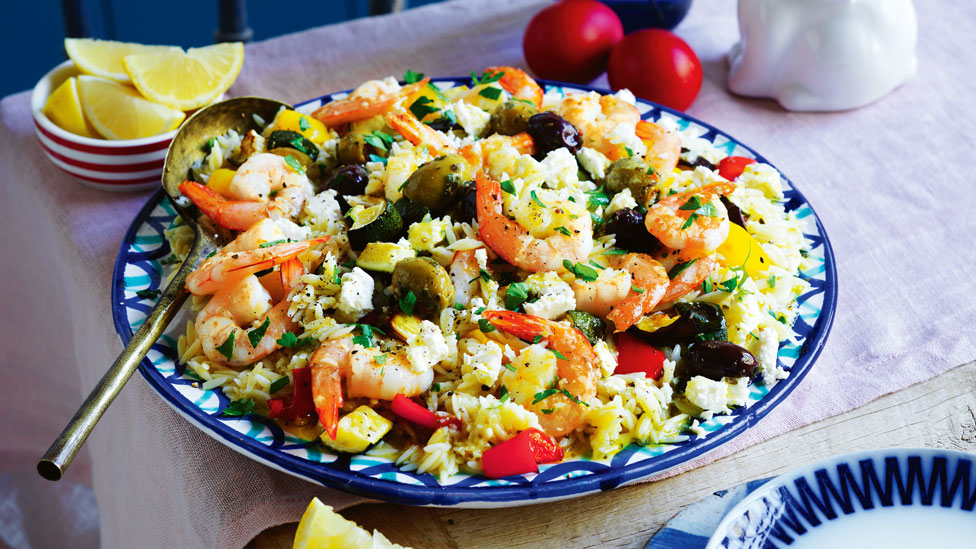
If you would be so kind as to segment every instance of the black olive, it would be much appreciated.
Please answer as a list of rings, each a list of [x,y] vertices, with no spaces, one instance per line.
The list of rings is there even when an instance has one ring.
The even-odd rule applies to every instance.
[[[686,360],[686,372],[689,377],[700,375],[717,381],[727,377],[753,377],[758,367],[758,362],[755,356],[745,349],[730,342],[724,341],[705,341],[692,344],[689,348],[689,354]]]
[[[745,221],[740,209],[725,196],[721,196],[720,201],[727,209],[730,222],[734,223],[745,229]]]
[[[713,304],[704,302],[695,302],[691,303],[675,303],[671,314],[679,314],[679,319],[667,326],[652,332],[644,332],[635,327],[631,331],[645,341],[654,346],[671,346],[682,343],[710,340],[725,340],[727,336],[725,318],[721,308]]]
[[[614,212],[605,227],[605,231],[616,235],[616,245],[631,252],[655,254],[663,248],[663,244],[655,237],[648,232],[644,223],[644,216],[640,211],[630,208],[623,208]]]
[[[554,112],[542,112],[529,118],[527,131],[533,138],[536,150],[536,157],[540,159],[545,157],[548,153],[561,147],[565,147],[575,155],[582,147],[582,139],[580,131],[571,123]]]
[[[459,199],[457,207],[459,219],[469,223],[477,219],[477,191],[475,181],[469,181],[464,184],[458,193]]]
[[[463,129],[457,122],[453,122],[449,119],[445,117],[442,117],[435,120],[424,123],[433,129],[446,133],[455,129]]]
[[[717,166],[697,153],[693,152],[686,148],[682,148],[678,164],[686,166],[691,169],[693,169],[699,166],[703,166],[709,169],[714,170]]]
[[[360,165],[354,164],[341,167],[337,169],[330,175],[326,181],[326,187],[337,191],[337,199],[343,212],[344,212],[350,207],[343,197],[347,195],[360,195],[364,194],[368,181],[368,174],[365,168]]]

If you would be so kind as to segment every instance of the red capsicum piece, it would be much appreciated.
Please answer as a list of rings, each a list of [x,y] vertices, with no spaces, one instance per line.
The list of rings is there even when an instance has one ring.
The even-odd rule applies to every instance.
[[[626,332],[616,334],[615,339],[618,355],[618,364],[613,374],[626,374],[642,372],[649,378],[658,379],[662,374],[664,361],[666,357],[664,353],[651,345],[645,342],[638,337]]]
[[[444,426],[455,426],[459,428],[462,426],[461,420],[457,417],[442,415],[432,412],[425,407],[408,398],[402,394],[398,394],[393,398],[391,409],[398,416],[418,426],[432,431]]]
[[[289,422],[311,415],[314,411],[314,406],[311,387],[311,367],[292,369],[293,396],[289,397],[268,400],[271,417]]]
[[[534,472],[538,472],[538,464],[559,461],[563,459],[563,450],[558,445],[553,438],[539,430],[534,428],[523,431],[511,439],[484,452],[482,459],[482,467],[486,478],[497,478]]]
[[[734,181],[744,170],[747,165],[755,163],[757,160],[748,157],[730,156],[721,160],[717,167],[719,175],[730,181]]]

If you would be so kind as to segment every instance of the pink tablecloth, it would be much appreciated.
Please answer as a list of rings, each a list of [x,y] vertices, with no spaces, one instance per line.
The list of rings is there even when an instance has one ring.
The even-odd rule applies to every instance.
[[[113,195],[84,188],[49,164],[34,139],[27,94],[17,94],[0,102],[0,297],[3,394],[0,409],[0,542],[16,547],[87,546],[99,540],[107,547],[238,547],[268,526],[295,520],[313,495],[342,507],[357,499],[298,480],[244,458],[202,434],[172,411],[136,375],[99,424],[63,484],[46,483],[33,474],[35,462],[122,347],[112,327],[109,297],[112,267],[123,232],[148,194]],[[724,129],[763,152],[802,189],[826,225],[837,256],[841,293],[833,332],[819,362],[800,388],[773,413],[710,459],[857,406],[976,358],[972,328],[976,323],[976,245],[976,201],[969,167],[976,128],[976,73],[969,62],[976,45],[976,5],[966,0],[938,0],[920,5],[919,75],[895,93],[861,110],[831,114],[788,114],[771,101],[737,98],[726,93],[724,54],[737,37],[734,6],[726,0],[699,0],[678,31],[699,52],[707,77],[691,114]],[[402,73],[406,67],[433,75],[463,74],[489,65],[522,64],[520,38],[527,21],[545,1],[449,2],[393,15],[320,28],[248,46],[246,64],[231,94],[258,94],[294,101],[353,86],[364,79]],[[93,503],[84,486],[95,486],[101,529],[93,529]]]

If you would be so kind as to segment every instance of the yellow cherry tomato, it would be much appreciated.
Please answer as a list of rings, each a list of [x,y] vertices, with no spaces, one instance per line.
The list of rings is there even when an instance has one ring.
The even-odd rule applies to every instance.
[[[233,178],[236,173],[235,170],[220,168],[213,171],[208,179],[207,186],[214,191],[223,195],[227,195],[229,190],[230,185]]]
[[[719,262],[729,268],[737,268],[741,266],[750,277],[756,276],[760,273],[767,271],[771,264],[769,258],[756,239],[740,226],[731,222],[727,239],[716,250],[720,255]]]
[[[429,122],[442,117],[444,108],[447,105],[440,93],[429,85],[423,87],[408,97],[404,104],[409,110],[423,122]]]
[[[277,117],[276,129],[292,131],[300,133],[305,137],[314,143],[321,144],[329,139],[330,135],[323,123],[315,119],[293,110],[285,110]]]

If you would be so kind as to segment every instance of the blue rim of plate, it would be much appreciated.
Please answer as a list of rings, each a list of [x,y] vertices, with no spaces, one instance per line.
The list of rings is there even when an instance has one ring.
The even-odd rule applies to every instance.
[[[787,547],[806,535],[835,520],[846,521],[854,515],[902,507],[924,507],[973,513],[976,500],[976,454],[939,448],[883,448],[834,456],[799,467],[776,477],[760,481],[720,519],[707,543],[706,549],[718,549],[730,547]]]
[[[690,436],[681,442],[649,448],[629,445],[607,462],[576,459],[541,467],[537,475],[508,477],[495,482],[473,474],[451,484],[442,484],[433,475],[402,471],[388,461],[351,470],[351,462],[356,456],[329,456],[332,461],[320,464],[293,454],[296,446],[271,419],[251,414],[242,419],[220,417],[220,410],[230,402],[220,391],[206,391],[209,399],[218,398],[218,410],[208,413],[181,391],[191,392],[193,379],[183,376],[183,367],[176,364],[176,340],[166,334],[156,342],[140,365],[140,374],[168,405],[207,434],[236,451],[269,466],[317,484],[399,504],[483,508],[554,501],[610,489],[635,482],[666,471],[707,454],[753,426],[795,389],[812,367],[827,340],[836,307],[837,279],[834,255],[825,230],[810,204],[780,171],[785,187],[786,211],[802,210],[816,231],[804,233],[812,251],[820,247],[823,264],[804,276],[812,286],[797,300],[801,303],[822,300],[810,324],[801,313],[793,327],[803,343],[792,347],[790,375],[749,406],[715,418],[713,428],[706,436]],[[125,345],[156,302],[138,296],[134,293],[139,289],[159,290],[163,273],[159,261],[170,254],[169,245],[162,236],[175,215],[161,188],[147,201],[133,221],[124,238],[115,264],[111,296],[114,325]],[[771,165],[763,156],[713,126],[666,107],[638,99],[638,106],[644,119],[674,118],[681,130],[695,129],[700,136],[736,155],[747,156]],[[610,92],[602,89],[550,81],[538,81],[549,92]],[[295,108],[306,113],[326,102],[347,96],[350,89],[296,104]],[[440,84],[469,83],[469,78],[432,78]],[[232,428],[232,422],[250,422],[247,430]],[[138,274],[127,277],[127,266]],[[781,344],[780,361],[783,366],[784,348]]]

